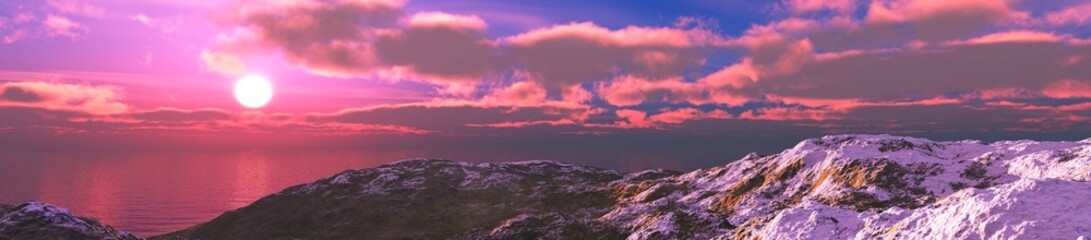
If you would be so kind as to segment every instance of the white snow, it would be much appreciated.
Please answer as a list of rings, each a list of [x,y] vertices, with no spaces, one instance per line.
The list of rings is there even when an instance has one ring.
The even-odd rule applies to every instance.
[[[778,154],[765,157],[751,155],[722,167],[698,170],[663,180],[672,184],[686,183],[690,189],[670,194],[660,200],[648,202],[639,201],[647,194],[639,194],[629,199],[601,218],[633,228],[637,237],[661,230],[673,214],[655,214],[656,210],[668,205],[713,222],[724,218],[710,212],[736,186],[757,176],[768,176],[801,160],[804,166],[796,175],[783,181],[765,181],[742,197],[726,220],[738,226],[756,219],[751,231],[765,239],[865,239],[884,238],[907,239],[972,239],[1072,238],[1091,236],[1091,149],[1091,141],[1065,142],[1005,141],[987,144],[976,141],[935,142],[925,139],[884,135],[835,135],[804,141]],[[894,188],[894,193],[872,183],[857,189],[829,179],[822,180],[818,177],[825,171],[841,169],[854,160],[862,162],[893,161],[908,171],[901,179],[911,187],[919,187],[920,192]],[[891,208],[859,212],[851,209],[823,204],[822,199],[835,199],[851,192],[868,194],[878,200],[885,200],[904,193],[913,199],[928,197],[938,200],[917,209]],[[798,192],[805,194],[799,202],[782,209],[773,208],[774,203],[782,203]],[[708,237],[730,237],[731,231],[721,231],[721,235]],[[651,192],[659,188],[650,186],[646,191]]]
[[[31,201],[26,203],[21,207],[8,212],[0,216],[0,229],[17,224],[21,221],[26,221],[40,218],[50,222],[53,226],[72,229],[79,231],[89,231],[90,224],[81,219],[77,218],[67,209],[54,206],[40,202]]]

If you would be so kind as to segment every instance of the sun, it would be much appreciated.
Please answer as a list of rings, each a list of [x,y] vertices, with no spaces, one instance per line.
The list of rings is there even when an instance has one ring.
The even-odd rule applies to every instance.
[[[239,79],[236,83],[234,90],[235,96],[239,103],[248,108],[259,108],[266,105],[271,100],[273,93],[272,84],[264,77],[256,75],[249,75]]]

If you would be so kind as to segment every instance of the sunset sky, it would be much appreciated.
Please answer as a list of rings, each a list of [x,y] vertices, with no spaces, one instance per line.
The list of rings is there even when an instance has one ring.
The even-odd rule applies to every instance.
[[[1079,140],[1091,134],[1091,1],[1044,1],[965,0],[603,1],[278,0],[274,1],[134,0],[36,0],[0,2],[0,149],[95,147],[199,147],[408,145],[417,144],[445,145],[502,144],[505,148],[542,144],[674,149],[678,152],[771,142],[792,144],[804,137],[843,133],[886,133],[952,139],[1010,139]],[[236,80],[250,75],[263,76],[273,84],[273,99],[261,108],[245,108],[234,96]]]

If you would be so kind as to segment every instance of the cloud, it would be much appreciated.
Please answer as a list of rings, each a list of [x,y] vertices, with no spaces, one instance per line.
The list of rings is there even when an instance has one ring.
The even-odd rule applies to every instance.
[[[157,138],[164,136],[197,136],[208,133],[265,134],[280,136],[301,135],[357,135],[380,134],[395,135],[428,133],[423,130],[397,124],[381,124],[349,123],[330,121],[314,121],[305,114],[289,114],[253,112],[237,112],[214,108],[184,109],[165,107],[150,109],[136,109],[121,101],[121,88],[113,86],[92,86],[56,83],[34,82],[10,82],[0,84],[0,117],[0,125],[9,126],[21,134],[75,135],[84,136],[112,136],[125,138],[147,133],[157,134]]]
[[[3,44],[12,44],[28,36],[29,32],[27,28],[23,25],[28,22],[34,21],[34,15],[27,13],[20,13],[10,17],[6,17],[0,16],[0,36],[3,36]]]
[[[486,23],[478,16],[429,11],[404,14],[404,2],[364,1],[315,2],[309,1],[255,2],[241,4],[224,17],[224,22],[233,28],[221,38],[221,43],[209,51],[223,55],[231,54],[241,56],[272,50],[284,54],[290,60],[317,74],[341,77],[357,77],[380,76],[385,78],[418,80],[440,85],[478,83],[490,76],[518,71],[533,75],[531,79],[553,89],[565,89],[574,84],[607,80],[614,70],[647,77],[674,76],[703,65],[710,46],[719,41],[719,36],[698,26],[689,29],[633,27],[611,30],[588,22],[557,25],[537,29],[513,36],[495,39],[489,36]]]
[[[1046,96],[1056,98],[1091,98],[1091,81],[1080,81],[1068,79],[1064,80],[1058,81],[1049,84],[1044,87],[1042,93]]]
[[[105,8],[96,1],[80,0],[43,0],[39,1],[26,1],[6,6],[8,11],[0,12],[0,38],[6,45],[29,39],[44,38],[65,38],[76,40],[86,36],[90,31],[92,25],[96,25],[108,20]]]
[[[991,34],[963,41],[952,41],[951,44],[986,44],[1009,43],[1025,43],[1042,42],[1053,43],[1060,42],[1071,37],[1063,36],[1058,36],[1052,33],[1026,30],[1017,30],[1015,31],[1011,31]]]
[[[233,114],[225,110],[208,108],[192,110],[188,110],[173,108],[159,108],[154,110],[141,110],[126,114],[123,116],[139,121],[162,122],[185,122],[208,121],[221,121],[230,120],[234,118]]]
[[[798,15],[824,11],[831,11],[838,14],[851,14],[857,7],[857,2],[854,0],[782,0],[779,7],[788,11],[793,14]]]
[[[435,81],[468,82],[478,82],[487,74],[502,69],[503,62],[498,55],[495,44],[487,38],[486,25],[481,19],[475,16],[450,14],[439,12],[423,12],[410,15],[405,31],[395,31],[380,35],[374,45],[378,57],[382,59],[384,64],[397,67],[405,67],[409,71]]]
[[[153,18],[143,13],[141,13],[134,15],[130,16],[129,19],[137,22],[148,27],[156,29],[164,33],[174,33],[180,28],[182,24],[182,20],[179,18]]]
[[[490,102],[487,97],[485,101],[439,101],[377,106],[345,109],[335,113],[315,113],[308,116],[308,121],[383,125],[392,124],[410,126],[421,129],[449,134],[468,134],[466,127],[497,127],[506,128],[520,126],[529,126],[550,123],[574,123],[583,122],[591,114],[598,113],[595,109],[586,106],[557,102],[544,102],[534,106],[524,105],[499,105],[502,103]]]
[[[797,14],[781,19],[776,19],[764,24],[758,24],[746,31],[741,38],[751,35],[770,35],[774,33],[781,34],[791,40],[809,40],[817,51],[845,51],[855,49],[867,49],[901,47],[910,44],[928,44],[979,36],[995,29],[1022,26],[1032,19],[1029,11],[1018,9],[1020,5],[1010,0],[980,0],[958,1],[924,0],[832,1],[809,0],[805,1],[785,1],[780,8],[788,8],[797,7],[814,11],[826,11],[821,8],[809,7],[822,2],[826,6],[835,6],[852,3],[852,7],[837,7],[846,10],[852,8],[853,12],[840,12],[832,15],[826,14]],[[850,14],[859,11],[864,15]]]
[[[120,88],[113,86],[91,86],[56,83],[34,82],[9,82],[0,84],[0,107],[34,107],[53,110],[70,111],[99,115],[122,113],[128,110],[129,106],[119,101],[121,94]]]
[[[246,67],[241,57],[236,54],[227,52],[220,52],[212,51],[205,49],[207,50],[202,50],[200,57],[205,68],[210,71],[220,73],[229,76],[240,76],[246,74]]]
[[[835,120],[843,118],[843,113],[828,109],[797,108],[789,107],[775,107],[769,108],[756,109],[752,111],[744,112],[737,117],[741,119],[758,120],[783,121],[824,121]]]
[[[48,0],[47,4],[49,7],[62,13],[80,15],[89,17],[100,18],[104,17],[105,10],[104,8],[79,0]]]
[[[1042,19],[1041,22],[1046,24],[1058,26],[1082,26],[1090,22],[1091,22],[1091,3],[1082,4],[1073,6],[1056,11],[1047,13]]]
[[[45,29],[47,36],[62,36],[72,38],[82,37],[86,33],[86,29],[79,23],[65,17],[53,15],[51,14],[46,17],[42,24]]]
[[[18,87],[11,87],[5,86],[2,93],[0,93],[0,99],[7,101],[17,102],[32,103],[39,102],[45,100],[45,97],[37,93],[29,91],[25,89]]]
[[[520,106],[534,106],[546,102],[547,94],[546,89],[536,82],[524,81],[520,82],[517,82],[505,88],[496,89],[493,93],[486,97],[486,101],[504,103]]]
[[[747,53],[742,62],[759,73],[775,75],[784,75],[796,72],[806,64],[814,60],[815,56],[815,51],[813,45],[809,39],[793,40],[777,32],[767,29],[760,28],[750,30],[742,37],[733,41],[732,43],[743,47]]]
[[[741,120],[750,121],[801,122],[830,122],[843,119],[845,113],[826,109],[779,106],[753,108],[737,113],[731,113],[723,109],[703,110],[691,107],[685,107],[672,109],[666,108],[662,109],[657,113],[652,113],[631,109],[621,109],[614,111],[619,120],[611,124],[584,124],[589,127],[604,127],[628,129],[634,128],[671,129],[686,129],[681,126],[688,122],[699,121],[722,121],[726,120],[737,121]],[[737,122],[737,124],[751,124],[746,122]]]
[[[587,22],[559,25],[537,29],[503,39],[510,45],[513,57],[524,65],[527,72],[535,76],[535,80],[545,83],[567,86],[579,83],[608,80],[614,72],[620,71],[627,74],[650,78],[661,78],[677,76],[687,70],[691,70],[704,64],[710,47],[719,40],[715,34],[703,29],[691,29],[628,27],[617,30],[612,30]]]
[[[697,84],[684,82],[681,78],[675,78],[653,81],[631,76],[624,76],[609,82],[601,84],[598,88],[599,95],[608,103],[615,106],[632,106],[639,105],[645,102],[665,102],[680,103],[684,102],[701,103],[707,101],[708,96],[704,91],[703,86]]]
[[[301,65],[312,72],[332,76],[350,76],[367,74],[378,67],[380,63],[371,44],[384,31],[393,26],[401,15],[404,2],[377,0],[360,0],[354,1],[319,2],[315,1],[247,1],[234,7],[222,20],[227,24],[236,25],[236,32],[223,38],[220,45],[215,51],[235,54],[252,52],[255,44],[278,50],[290,60]]]
[[[377,1],[252,1],[235,7],[221,20],[229,30],[220,36],[220,44],[201,53],[209,69],[240,74],[249,55],[275,53],[313,73],[338,77],[418,81],[430,84],[439,97],[423,102],[348,109],[338,114],[315,114],[311,119],[331,123],[372,124],[405,124],[424,131],[457,132],[460,127],[523,129],[556,127],[577,132],[600,132],[602,128],[671,130],[716,121],[751,124],[768,122],[799,127],[853,129],[850,124],[901,129],[926,128],[925,119],[894,122],[885,115],[865,116],[861,112],[886,113],[877,109],[971,109],[992,114],[1000,112],[1032,118],[1035,113],[1056,121],[1081,119],[1041,108],[1082,109],[1091,73],[1081,70],[1091,68],[1091,42],[1059,27],[1081,25],[1081,5],[1046,13],[1034,12],[1013,1],[855,0],[783,0],[771,4],[777,19],[755,25],[735,36],[720,35],[714,22],[686,16],[669,27],[641,26],[605,27],[592,22],[573,22],[540,27],[507,36],[491,36],[490,24],[478,16],[434,11],[406,13],[405,2]],[[447,123],[424,118],[429,112],[452,118]],[[717,56],[725,52],[735,59],[724,66]]]
[[[1000,23],[1023,21],[1029,17],[1029,13],[1015,9],[1013,0],[975,0],[955,1],[933,0],[892,0],[890,1],[872,1],[868,8],[866,19],[867,23],[879,25],[902,23],[908,23],[921,34],[922,40],[929,41],[946,40],[966,36],[966,34],[975,34],[987,27]]]
[[[880,101],[913,98],[929,98],[955,92],[964,92],[982,89],[1019,88],[1039,90],[1047,83],[1068,79],[1089,79],[1088,73],[1077,69],[1088,67],[1089,62],[1077,60],[1091,55],[1089,46],[1070,44],[1066,42],[1020,41],[996,41],[994,37],[976,41],[989,44],[961,45],[937,49],[905,50],[854,54],[810,63],[794,74],[763,78],[741,90],[754,94],[762,93],[805,98],[849,99],[862,99],[870,101]]]

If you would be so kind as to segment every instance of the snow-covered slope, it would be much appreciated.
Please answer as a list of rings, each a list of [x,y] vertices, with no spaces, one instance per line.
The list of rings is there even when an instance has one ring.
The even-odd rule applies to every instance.
[[[125,239],[140,239],[130,234],[115,229],[93,219],[75,216],[65,209],[39,202],[27,202],[19,204],[0,204],[0,239]]]
[[[883,135],[839,135],[807,140],[778,154],[767,156],[752,155],[722,167],[694,171],[676,177],[633,183],[619,183],[626,187],[638,186],[637,192],[624,199],[599,220],[618,223],[633,231],[630,239],[663,238],[864,239],[882,238],[905,239],[941,239],[964,238],[980,239],[1047,238],[1071,239],[1082,236],[1091,237],[1091,147],[1090,141],[1060,142],[1010,141],[985,144],[976,141],[934,142],[924,139]],[[661,196],[649,200],[648,195]]]
[[[810,238],[833,239],[1051,239],[1075,239],[1086,236],[1091,229],[1087,213],[1091,211],[1087,204],[1078,204],[1087,201],[1087,195],[1080,196],[1075,193],[1087,193],[1091,187],[1083,183],[1051,179],[1022,179],[1015,182],[986,189],[972,189],[958,192],[932,205],[912,210],[893,208],[878,212],[866,212],[860,213],[811,201],[779,212],[762,228],[755,230],[756,234],[771,239],[791,239]],[[1061,195],[1051,195],[1042,193],[1065,193]]]

